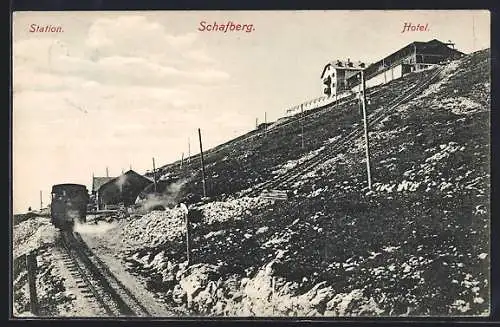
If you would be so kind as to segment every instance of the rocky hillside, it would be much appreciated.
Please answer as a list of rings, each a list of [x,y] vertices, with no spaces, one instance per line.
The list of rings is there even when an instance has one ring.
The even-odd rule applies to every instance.
[[[182,308],[199,315],[333,316],[356,315],[382,316],[405,315],[480,315],[489,313],[489,235],[490,231],[489,178],[490,51],[484,50],[467,56],[444,67],[438,80],[410,101],[387,112],[385,118],[370,129],[373,191],[367,191],[363,139],[356,140],[347,150],[329,157],[294,181],[292,198],[283,202],[238,196],[236,192],[252,186],[286,170],[290,163],[331,144],[361,126],[358,104],[354,102],[319,112],[304,121],[306,148],[301,150],[300,123],[292,124],[268,134],[258,133],[250,140],[229,145],[207,157],[207,171],[211,194],[219,200],[203,205],[206,220],[193,226],[192,258],[195,264],[187,268],[181,214],[178,208],[149,214],[137,220],[122,221],[113,237],[121,258],[133,273],[147,279],[147,287],[157,292],[167,305]],[[379,88],[370,98],[369,111],[385,106],[411,85],[429,76],[433,71],[412,74]],[[199,193],[199,179],[193,163],[182,171],[172,165],[163,168],[162,174],[171,178],[187,177],[186,192]]]
[[[205,152],[205,159],[207,182],[207,192],[210,197],[219,198],[251,187],[272,178],[278,173],[283,163],[292,163],[335,142],[355,129],[359,129],[362,125],[359,103],[351,96],[351,101],[344,104],[310,112],[302,119],[297,115],[291,118],[292,122],[275,128],[269,131],[259,130],[253,131],[225,144]],[[369,90],[370,110],[375,110],[385,106],[401,95],[403,91],[415,85],[432,74],[434,69],[413,74]],[[182,170],[178,162],[161,168],[157,174],[168,180],[188,179],[190,182],[183,188],[184,193],[202,194],[200,163],[199,156],[194,156],[190,163],[185,163]],[[302,125],[304,129],[304,148],[302,148]]]

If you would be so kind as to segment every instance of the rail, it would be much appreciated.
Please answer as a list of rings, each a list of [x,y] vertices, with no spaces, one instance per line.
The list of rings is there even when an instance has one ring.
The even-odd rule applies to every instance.
[[[74,247],[71,243],[72,241],[72,236],[70,235],[71,231],[62,231],[61,234],[62,243],[71,262],[68,267],[75,269],[78,273],[78,275],[85,284],[85,287],[91,292],[93,297],[101,308],[104,309],[106,316],[114,316],[114,309],[109,305],[107,300],[103,295],[101,291],[99,291],[97,286],[96,286],[92,276],[85,264],[81,260]]]
[[[301,164],[300,164],[273,179],[260,184],[253,188],[240,192],[244,195],[255,196],[267,189],[276,189],[279,187],[285,186],[299,176],[309,171],[335,154],[340,150],[346,147],[363,134],[362,130],[357,129],[351,132],[338,143],[328,148],[320,155],[315,156]],[[386,107],[381,107],[370,114],[368,118],[369,120],[368,124],[370,127],[379,122],[381,119],[386,117],[388,112],[406,102],[422,91],[435,81],[441,72],[443,68],[439,67],[430,77],[422,81],[403,94],[398,97],[394,100]]]
[[[90,249],[81,237],[80,233],[74,232],[75,239],[77,240],[82,249],[93,262],[94,265],[98,268],[109,283],[116,291],[120,297],[122,299],[126,302],[128,307],[131,308],[134,315],[151,316],[150,312],[148,310],[135,296],[110,270],[106,264],[98,257],[92,254]]]
[[[77,271],[78,275],[85,284],[86,289],[90,291],[100,307],[104,310],[105,315],[113,317],[124,316],[152,316],[149,312],[121,282],[113,275],[109,269],[100,259],[93,255],[78,233],[69,231],[61,231],[62,242],[71,261],[71,266]]]

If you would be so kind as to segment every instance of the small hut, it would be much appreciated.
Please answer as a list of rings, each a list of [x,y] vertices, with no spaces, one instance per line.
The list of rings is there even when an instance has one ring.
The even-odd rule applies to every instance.
[[[108,206],[113,205],[118,205],[123,204],[127,206],[134,204],[137,197],[144,188],[153,183],[153,181],[148,178],[141,175],[132,170],[130,170],[117,177],[112,179],[100,186],[97,193],[98,205],[99,209],[104,209]]]

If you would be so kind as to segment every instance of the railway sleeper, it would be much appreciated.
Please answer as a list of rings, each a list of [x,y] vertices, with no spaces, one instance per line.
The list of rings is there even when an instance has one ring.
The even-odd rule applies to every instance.
[[[66,261],[70,266],[70,270],[77,280],[77,286],[85,297],[89,298],[94,297],[101,308],[110,316],[134,316],[140,313],[150,316],[149,312],[142,305],[118,279],[110,272],[108,267],[103,264],[100,259],[91,252],[78,234],[65,233],[63,236],[63,242],[68,252],[68,258]]]

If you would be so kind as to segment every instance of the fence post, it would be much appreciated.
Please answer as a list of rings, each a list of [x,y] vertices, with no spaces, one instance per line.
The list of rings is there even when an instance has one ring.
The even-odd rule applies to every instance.
[[[37,267],[36,256],[34,252],[31,252],[26,255],[26,261],[28,280],[29,291],[30,303],[30,310],[34,315],[38,315],[38,305],[36,289],[36,283]]]

